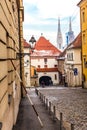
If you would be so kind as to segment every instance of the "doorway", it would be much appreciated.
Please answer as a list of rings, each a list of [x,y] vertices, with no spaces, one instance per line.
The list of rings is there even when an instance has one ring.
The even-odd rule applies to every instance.
[[[40,76],[39,83],[41,85],[43,81],[44,83],[44,85],[47,86],[52,85],[52,81],[51,77],[47,76],[42,76],[41,78]]]

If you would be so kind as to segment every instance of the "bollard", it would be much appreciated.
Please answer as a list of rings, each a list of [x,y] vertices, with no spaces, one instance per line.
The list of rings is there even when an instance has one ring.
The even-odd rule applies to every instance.
[[[44,107],[45,105],[45,95],[44,97]]]
[[[71,124],[71,130],[74,130],[74,124]]]
[[[38,91],[35,87],[35,91],[38,96]]]
[[[51,102],[49,102],[49,114],[51,114]]]
[[[48,109],[48,99],[46,97],[46,109]]]
[[[42,96],[42,103],[44,101],[43,97],[43,93]]]
[[[53,106],[53,121],[55,121],[56,115],[56,108],[57,107]]]
[[[62,130],[62,127],[63,115],[64,114],[60,113],[60,130]]]
[[[41,100],[41,93],[39,91],[39,97]]]
[[[41,102],[43,97],[42,93],[41,92]]]

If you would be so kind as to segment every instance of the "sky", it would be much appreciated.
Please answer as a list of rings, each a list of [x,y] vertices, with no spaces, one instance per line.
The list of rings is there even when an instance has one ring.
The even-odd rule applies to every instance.
[[[63,38],[63,44],[65,45],[66,42],[65,37],[65,33],[69,31],[69,19],[71,16],[72,26],[72,31],[74,31],[75,38],[79,33],[80,31],[80,11],[78,6],[76,5],[81,1],[79,0],[46,0],[23,0],[24,10],[24,21],[23,25],[24,35],[24,40],[25,38],[27,42],[29,41],[32,35],[34,35],[34,36],[37,41],[40,37],[42,33],[44,37],[50,41],[53,45],[57,46],[57,38],[58,22],[58,18],[60,18],[61,30],[61,31]]]

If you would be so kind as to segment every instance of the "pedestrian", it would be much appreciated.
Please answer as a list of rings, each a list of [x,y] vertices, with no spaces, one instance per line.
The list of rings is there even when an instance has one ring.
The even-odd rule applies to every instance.
[[[42,87],[46,86],[45,85],[44,81],[41,82]]]

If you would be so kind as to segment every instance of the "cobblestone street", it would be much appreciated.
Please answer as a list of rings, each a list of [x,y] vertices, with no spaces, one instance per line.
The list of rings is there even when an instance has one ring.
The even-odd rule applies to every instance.
[[[54,104],[55,104],[55,105],[57,108],[58,112],[62,112],[63,114],[63,119],[70,123],[74,124],[74,130],[87,130],[87,89],[83,89],[79,87],[80,88],[76,88],[62,87],[52,87],[48,88],[38,88],[38,90],[41,94],[45,95],[46,98]]]

